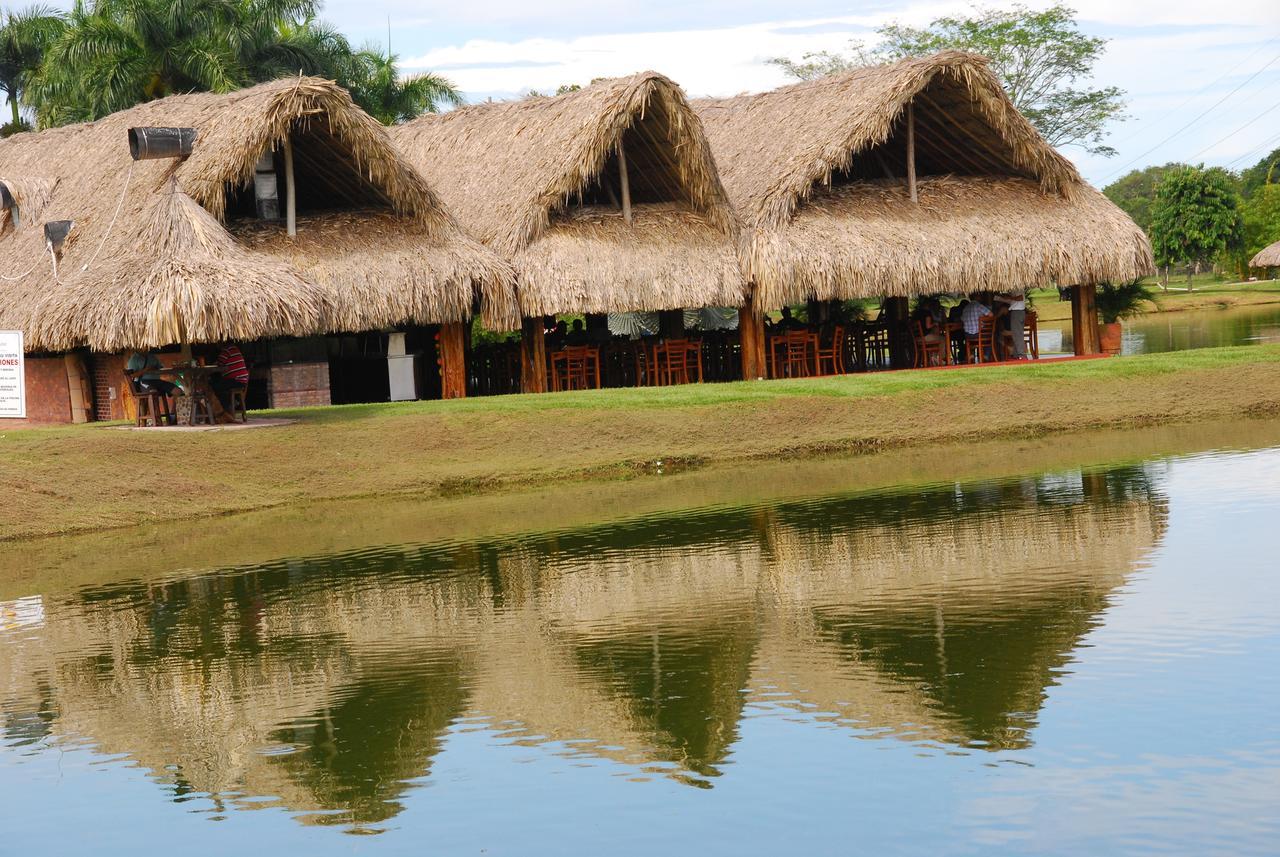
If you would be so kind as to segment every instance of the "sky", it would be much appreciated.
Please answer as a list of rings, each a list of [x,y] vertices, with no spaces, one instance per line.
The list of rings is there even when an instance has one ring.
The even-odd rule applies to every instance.
[[[435,0],[327,0],[324,16],[357,42],[391,43],[404,71],[433,71],[449,77],[473,101],[519,97],[532,89],[551,92],[559,85],[653,69],[679,82],[691,97],[761,91],[789,82],[784,73],[766,60],[778,56],[798,58],[805,52],[844,49],[852,39],[873,42],[875,28],[890,21],[922,26],[940,15],[964,13],[973,7],[965,2],[867,2],[856,4],[814,0],[646,0],[639,2],[620,0],[475,0],[469,3]],[[1119,86],[1127,92],[1129,120],[1114,124],[1108,142],[1119,154],[1107,159],[1070,147],[1062,150],[1094,185],[1103,186],[1131,169],[1177,160],[1239,168],[1251,165],[1280,144],[1280,0],[1227,0],[1213,4],[1183,0],[1075,0],[1082,30],[1109,39],[1107,53],[1096,69],[1095,84]],[[982,5],[1002,9],[1011,3],[989,2]]]

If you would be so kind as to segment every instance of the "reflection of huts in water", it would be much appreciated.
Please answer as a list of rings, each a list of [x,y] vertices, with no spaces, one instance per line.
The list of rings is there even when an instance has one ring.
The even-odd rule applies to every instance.
[[[7,720],[17,711],[57,735],[81,735],[108,753],[130,755],[174,788],[233,800],[236,795],[268,796],[319,821],[377,823],[396,813],[408,781],[427,774],[451,724],[462,718],[483,722],[518,742],[568,741],[561,751],[646,766],[704,786],[728,759],[745,705],[795,706],[857,727],[919,740],[997,748],[1025,747],[1048,687],[1104,607],[1108,595],[1163,534],[1165,508],[1136,469],[1130,473],[832,500],[708,513],[492,544],[388,549],[276,564],[245,572],[105,588],[45,605],[41,624],[0,648],[0,686]]]
[[[518,319],[510,267],[462,231],[432,189],[394,148],[383,127],[356,106],[345,91],[329,81],[295,77],[231,93],[181,95],[152,101],[94,122],[16,135],[0,142],[0,178],[15,203],[0,213],[0,328],[23,330],[29,354],[65,353],[88,378],[98,373],[112,389],[120,388],[120,361],[110,355],[127,349],[376,331],[399,326],[454,325],[459,332],[479,302],[481,315],[498,328],[513,326]],[[195,141],[186,157],[131,160],[130,129],[177,125],[196,130]],[[28,408],[36,420],[69,420],[64,383],[62,400],[33,396]],[[120,416],[117,404],[129,390],[108,397],[106,389],[85,391],[101,417]],[[273,401],[283,406],[298,389],[284,367],[270,378]],[[45,222],[71,222],[70,232],[51,260],[42,227]],[[42,376],[42,357],[31,357],[27,369]],[[273,352],[268,348],[259,355],[266,366]]]

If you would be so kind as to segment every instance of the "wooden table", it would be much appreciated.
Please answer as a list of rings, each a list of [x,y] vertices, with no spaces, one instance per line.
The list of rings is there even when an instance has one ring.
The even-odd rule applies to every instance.
[[[211,401],[216,397],[209,383],[209,379],[214,375],[222,373],[218,365],[209,366],[193,363],[184,363],[151,371],[173,382],[181,394],[175,396],[175,423],[190,426],[194,425],[195,411],[194,400],[191,394],[192,390],[201,392],[209,397]]]

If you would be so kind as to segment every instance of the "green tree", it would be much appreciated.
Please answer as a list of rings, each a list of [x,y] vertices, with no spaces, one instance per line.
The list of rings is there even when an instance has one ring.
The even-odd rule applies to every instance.
[[[1245,201],[1241,208],[1243,228],[1243,251],[1241,269],[1247,267],[1247,261],[1264,248],[1280,240],[1280,184],[1268,183],[1257,188],[1251,197]]]
[[[1035,11],[1019,4],[1008,10],[976,9],[970,17],[939,17],[926,28],[914,28],[895,23],[877,29],[880,40],[872,49],[856,41],[846,55],[823,52],[805,54],[800,61],[777,57],[769,61],[798,79],[810,79],[866,65],[925,55],[948,49],[969,51],[987,57],[1014,104],[1053,146],[1078,146],[1093,154],[1114,155],[1114,150],[1103,144],[1107,124],[1123,117],[1124,93],[1117,87],[1091,88],[1077,84],[1088,80],[1106,48],[1106,40],[1081,33],[1073,9],[1061,4]]]
[[[1166,175],[1188,165],[1176,163],[1169,163],[1164,165],[1148,167],[1142,170],[1131,171],[1103,189],[1103,193],[1114,203],[1123,210],[1145,231],[1150,232],[1152,216],[1152,208],[1160,181]]]
[[[1259,188],[1280,181],[1280,148],[1277,148],[1254,165],[1242,171],[1240,176],[1241,194],[1244,199],[1250,199]]]
[[[1206,169],[1202,166],[1186,166],[1168,173],[1159,184],[1152,210],[1151,237],[1156,262],[1160,265],[1201,265],[1242,244],[1242,223],[1239,209],[1240,201],[1233,177],[1221,168]]]
[[[320,0],[76,0],[61,35],[49,46],[40,69],[27,85],[26,98],[44,126],[94,119],[141,102],[177,93],[196,91],[224,92],[287,73],[323,73],[332,68],[336,58],[326,51],[335,47],[313,22]]]
[[[47,47],[59,37],[65,24],[62,14],[55,9],[45,6],[32,6],[19,12],[5,11],[0,24],[0,87],[6,95],[12,112],[11,121],[6,128],[5,135],[29,128],[20,115],[19,104],[28,81],[37,72]]]
[[[401,76],[397,68],[397,57],[370,46],[352,54],[336,79],[349,89],[354,101],[375,118],[387,125],[410,120],[424,113],[436,111],[444,105],[459,106],[464,102],[461,93],[451,82],[442,76],[431,73]]]

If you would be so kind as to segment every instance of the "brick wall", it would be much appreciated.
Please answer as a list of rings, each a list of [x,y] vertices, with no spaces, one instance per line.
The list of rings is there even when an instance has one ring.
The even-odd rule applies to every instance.
[[[52,423],[70,423],[71,411],[66,364],[62,356],[52,357],[26,357],[24,365],[27,419],[0,419],[0,429]]]
[[[94,391],[95,419],[103,421],[129,419],[132,411],[126,411],[126,397],[127,389],[123,374],[125,356],[120,354],[113,355],[94,353],[89,356],[89,367]]]
[[[329,381],[329,369],[327,361],[306,363],[272,364],[270,371],[269,401],[271,408],[285,408],[331,405]]]

